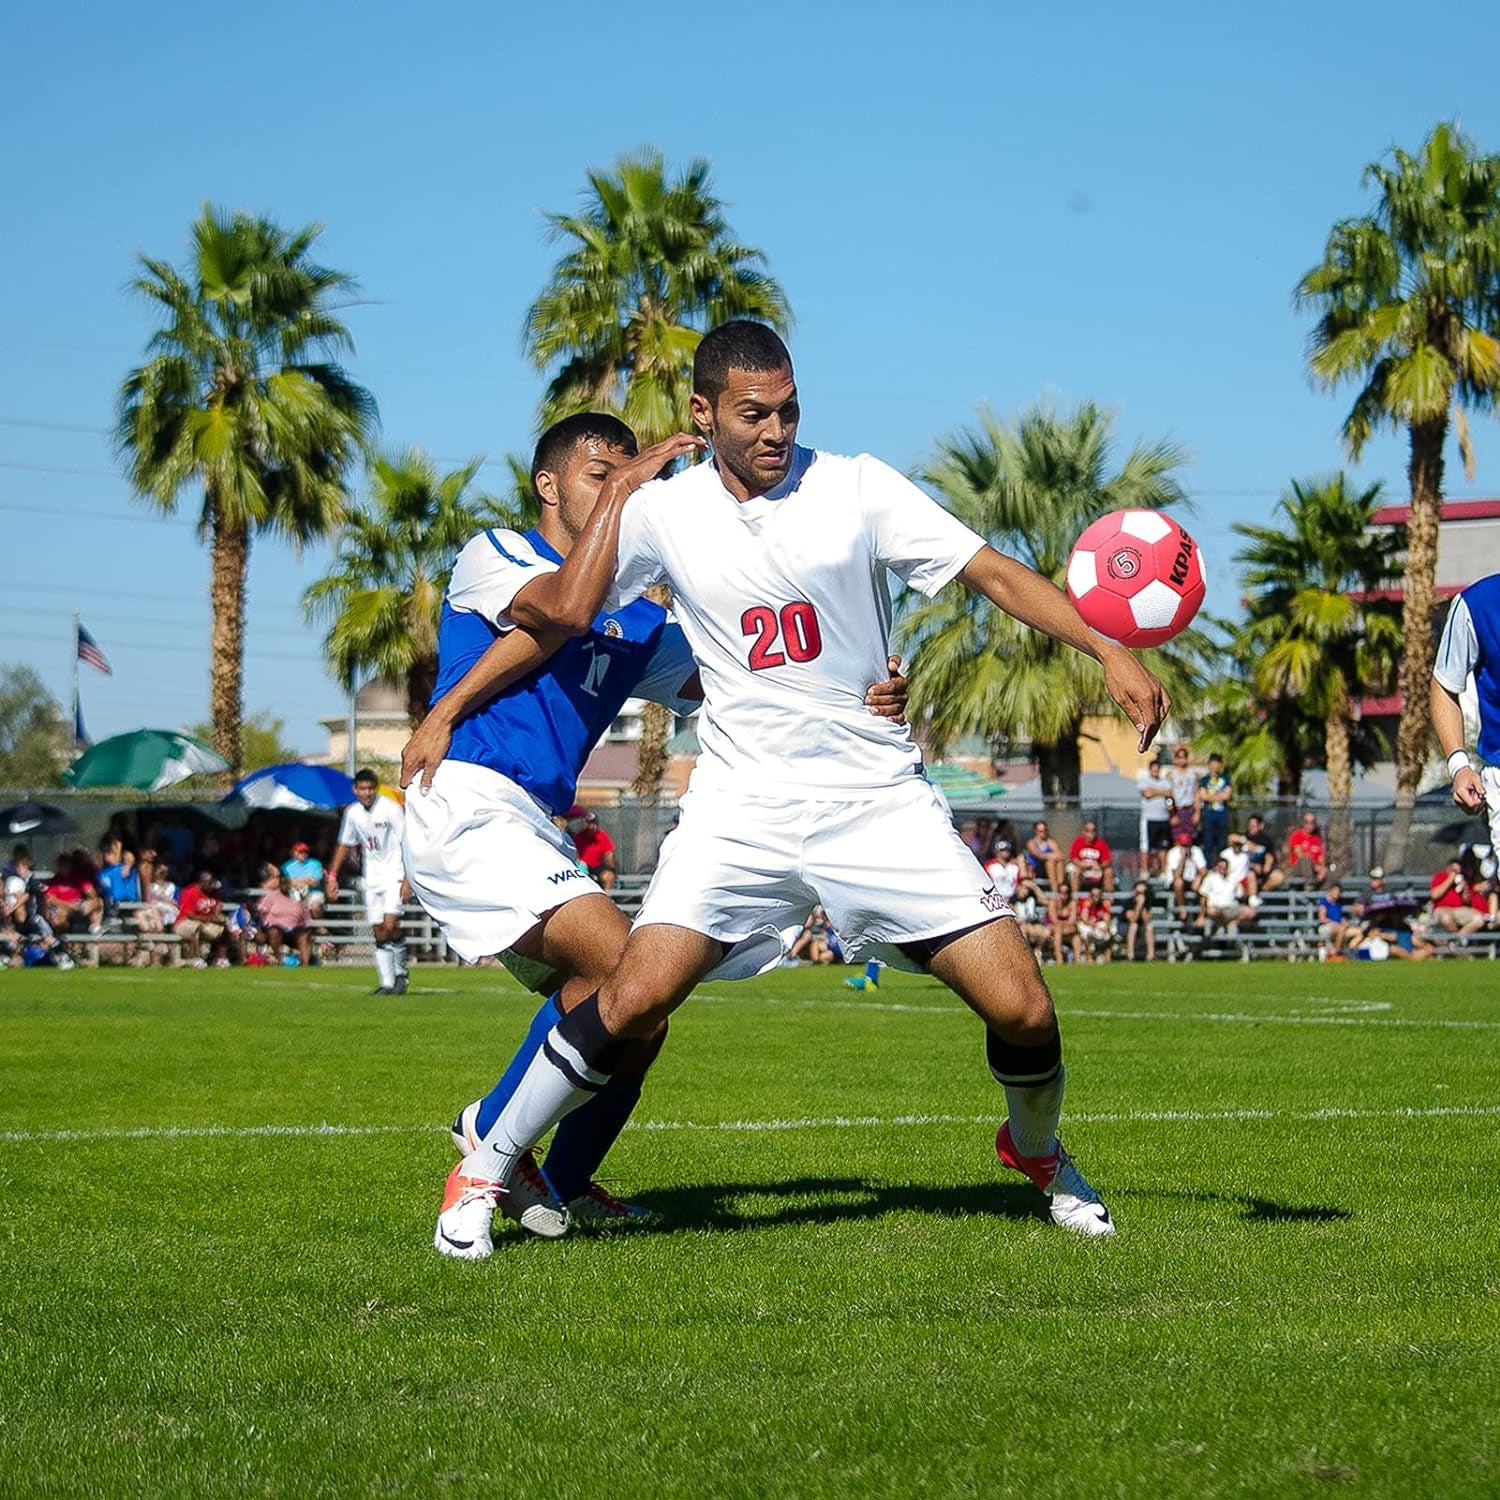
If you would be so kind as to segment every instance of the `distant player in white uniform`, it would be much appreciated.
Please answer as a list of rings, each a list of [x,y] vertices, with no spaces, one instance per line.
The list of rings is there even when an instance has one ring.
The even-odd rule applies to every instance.
[[[1492,851],[1500,855],[1500,573],[1476,581],[1453,600],[1434,664],[1431,699],[1433,725],[1447,761],[1455,804],[1472,815],[1487,810]],[[1460,700],[1472,676],[1477,701],[1479,728],[1477,748],[1481,763],[1476,766],[1465,747],[1464,717]]]
[[[873,680],[886,659],[891,611],[888,572],[931,596],[957,578],[1011,614],[1100,660],[1106,685],[1148,746],[1169,706],[1161,684],[1125,650],[1089,629],[1059,589],[1002,555],[894,470],[870,457],[844,458],[795,446],[800,411],[789,354],[770,328],[736,321],[706,334],[694,360],[693,420],[713,445],[714,462],[642,487],[623,508],[613,607],[665,579],[701,672],[705,698],[699,729],[700,752],[677,830],[668,842],[617,971],[554,1027],[511,1100],[461,1168],[476,1201],[505,1178],[519,1153],[608,1082],[623,1047],[660,1024],[732,945],[769,928],[795,935],[810,904],[822,903],[851,957],[881,956],[940,977],[985,1020],[988,1066],[1004,1088],[1010,1115],[995,1141],[1002,1160],[1029,1176],[1049,1198],[1052,1219],[1087,1235],[1114,1232],[1108,1211],[1056,1139],[1064,1082],[1060,1037],[1049,994],[1017,924],[922,775],[920,754],[905,725],[871,718],[851,684]],[[466,1205],[456,1199],[448,1211],[459,1225]]]
[[[374,995],[402,995],[408,988],[407,951],[400,930],[400,911],[409,892],[405,879],[402,854],[404,815],[401,804],[380,795],[378,779],[371,769],[361,769],[354,778],[355,801],[344,810],[336,847],[325,879],[329,900],[336,899],[339,888],[339,873],[351,851],[358,851],[361,864],[361,885],[367,918],[373,930],[375,963],[379,980]]]

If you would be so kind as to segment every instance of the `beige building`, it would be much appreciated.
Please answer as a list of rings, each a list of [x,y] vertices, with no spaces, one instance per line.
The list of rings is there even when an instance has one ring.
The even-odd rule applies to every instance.
[[[404,684],[384,678],[371,680],[355,696],[355,753],[353,758],[356,769],[367,762],[399,763],[402,750],[410,734]],[[320,759],[332,766],[343,768],[349,763],[348,710],[335,717],[326,717],[319,720],[329,736],[326,751]]]

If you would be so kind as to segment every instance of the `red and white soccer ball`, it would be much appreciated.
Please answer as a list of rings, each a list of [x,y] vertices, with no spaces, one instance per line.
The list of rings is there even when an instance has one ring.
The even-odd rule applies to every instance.
[[[1205,584],[1199,548],[1186,531],[1173,518],[1154,510],[1128,509],[1112,512],[1090,524],[1076,542],[1066,570],[1067,592],[1085,621],[1101,633],[1133,648],[1159,645],[1173,638],[1190,623],[1204,600]]]

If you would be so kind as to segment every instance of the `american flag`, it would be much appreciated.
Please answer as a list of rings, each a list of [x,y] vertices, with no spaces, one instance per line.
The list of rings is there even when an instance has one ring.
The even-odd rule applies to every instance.
[[[107,675],[112,675],[112,669],[98,645],[80,622],[77,626],[77,638],[76,653],[78,659]]]

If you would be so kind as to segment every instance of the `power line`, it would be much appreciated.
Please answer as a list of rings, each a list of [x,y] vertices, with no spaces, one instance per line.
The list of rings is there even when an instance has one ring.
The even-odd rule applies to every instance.
[[[108,643],[114,648],[199,655],[208,652],[207,641],[201,647],[156,641],[141,641],[116,638]],[[11,640],[24,640],[59,645],[60,638],[56,633],[46,634],[5,629],[0,632],[0,646]],[[304,653],[268,652],[255,651],[250,654],[252,661],[282,661],[306,664],[311,658]]]

